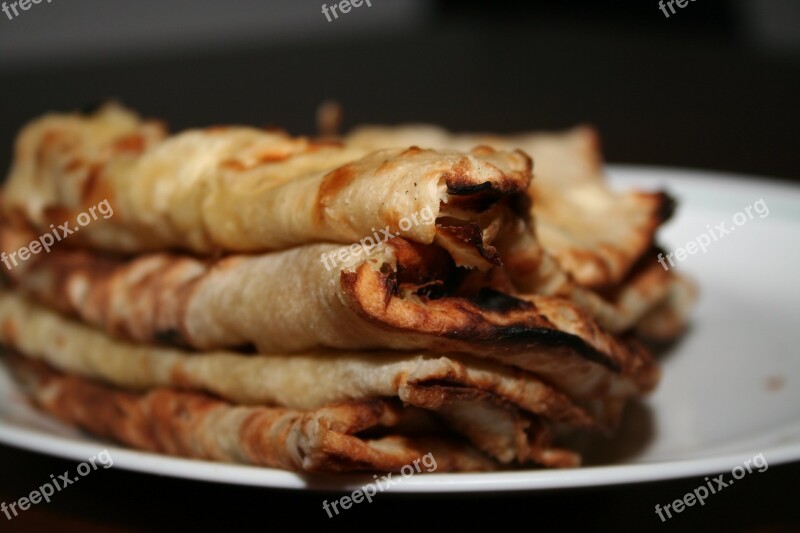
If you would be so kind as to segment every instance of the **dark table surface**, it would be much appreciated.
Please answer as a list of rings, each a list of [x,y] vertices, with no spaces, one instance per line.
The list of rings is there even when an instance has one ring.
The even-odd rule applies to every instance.
[[[764,472],[750,475],[707,499],[704,506],[688,507],[663,523],[655,512],[655,504],[667,505],[705,483],[702,476],[661,482],[575,490],[419,496],[385,492],[330,519],[322,507],[323,501],[339,497],[324,493],[284,491],[182,480],[124,471],[116,467],[97,470],[54,495],[49,504],[37,504],[10,521],[0,514],[0,531],[174,531],[191,530],[242,531],[281,531],[291,526],[331,528],[361,526],[359,530],[391,523],[411,530],[488,524],[509,530],[520,526],[539,531],[606,530],[630,531],[665,530],[741,531],[800,531],[800,507],[797,503],[797,480],[800,475],[800,462],[786,465],[771,465]],[[0,446],[0,501],[13,502],[64,471],[75,471],[77,463]]]
[[[218,123],[279,124],[298,134],[314,132],[314,107],[325,98],[337,98],[346,108],[346,123],[430,121],[455,129],[507,131],[560,128],[587,122],[599,126],[610,161],[712,169],[795,180],[800,174],[797,127],[800,122],[800,68],[793,58],[762,56],[726,39],[684,29],[677,22],[662,30],[545,24],[479,30],[454,26],[407,35],[356,41],[208,52],[0,73],[0,167],[8,164],[13,135],[25,121],[47,110],[65,110],[115,97],[151,116],[164,117],[174,129]],[[712,497],[703,507],[692,507],[662,525],[654,511],[655,504],[667,504],[703,482],[698,478],[592,489],[473,495],[384,495],[330,520],[321,508],[323,494],[249,488],[181,480],[110,469],[96,472],[43,505],[38,505],[9,522],[0,514],[0,530],[36,531],[177,530],[268,530],[309,523],[330,527],[353,524],[446,527],[475,524],[480,516],[495,527],[537,529],[605,528],[800,531],[800,508],[796,495],[800,464],[776,465]],[[0,445],[0,501],[13,501],[31,491],[52,475],[76,468],[74,463]]]

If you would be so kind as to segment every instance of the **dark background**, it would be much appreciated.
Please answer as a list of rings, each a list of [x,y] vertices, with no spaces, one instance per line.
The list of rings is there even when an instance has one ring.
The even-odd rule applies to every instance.
[[[103,0],[55,0],[37,5],[10,21],[0,12],[0,167],[8,168],[14,133],[28,120],[44,112],[74,110],[115,97],[148,116],[165,118],[173,130],[219,123],[274,124],[300,134],[314,134],[316,105],[332,97],[345,107],[345,128],[361,123],[434,122],[456,130],[512,131],[563,128],[584,122],[599,126],[609,161],[713,169],[793,180],[800,176],[797,129],[800,122],[800,3],[795,0],[694,1],[667,19],[654,0],[556,2],[377,0],[328,23],[320,11],[323,1]],[[279,530],[312,520],[327,528],[351,524],[429,529],[477,524],[481,516],[494,528],[595,529],[799,530],[800,519],[795,493],[800,464],[770,468],[662,525],[653,511],[655,503],[669,503],[701,483],[694,479],[598,489],[489,495],[416,497],[389,494],[329,521],[321,508],[322,495],[205,484],[110,470],[92,474],[85,481],[8,523],[0,515],[0,529],[102,531],[112,527],[131,530],[240,529]],[[73,463],[0,446],[0,500],[13,501],[56,473],[75,468]]]
[[[655,0],[555,2],[377,0],[327,23],[318,0],[251,1],[174,0],[170,2],[106,0],[58,1],[33,7],[11,22],[0,13],[0,164],[7,169],[13,136],[23,123],[47,110],[72,110],[116,97],[146,115],[164,118],[175,129],[219,123],[278,124],[297,134],[315,133],[314,110],[325,99],[334,98],[345,106],[345,128],[360,123],[434,122],[456,130],[509,131],[562,128],[584,122],[599,126],[609,161],[716,169],[794,179],[798,176],[798,125],[800,121],[800,1],[786,0],[693,1],[666,19]]]

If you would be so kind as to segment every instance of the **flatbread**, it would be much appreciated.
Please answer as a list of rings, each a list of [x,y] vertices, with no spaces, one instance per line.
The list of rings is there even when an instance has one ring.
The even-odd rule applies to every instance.
[[[138,391],[154,388],[176,388],[210,393],[232,403],[250,405],[276,405],[294,409],[309,410],[340,402],[396,396],[406,404],[436,411],[454,399],[503,403],[554,422],[575,427],[592,428],[607,421],[596,421],[563,394],[529,373],[464,356],[406,352],[340,352],[322,351],[300,354],[249,355],[223,351],[195,353],[176,349],[129,343],[113,339],[95,329],[64,317],[9,291],[0,291],[0,343],[32,359],[40,360],[61,371],[103,381],[118,387]]]
[[[673,286],[681,286],[687,283],[672,272],[663,272],[647,251],[652,245],[656,230],[671,214],[674,202],[664,193],[613,192],[604,180],[599,138],[594,128],[582,126],[558,133],[533,133],[514,135],[477,134],[454,134],[436,126],[424,125],[358,127],[345,137],[348,145],[376,149],[413,144],[428,148],[465,150],[477,145],[488,145],[500,149],[521,149],[533,157],[535,174],[528,192],[532,199],[531,218],[514,220],[494,242],[515,289],[523,295],[556,295],[569,298],[588,311],[603,328],[615,334],[636,331],[646,338],[666,340],[677,337],[685,326],[689,304],[671,307],[665,299]],[[650,314],[645,327],[636,329],[636,325],[657,306],[665,312]]]
[[[54,250],[10,271],[20,289],[50,306],[72,314],[119,337],[142,342],[166,342],[206,350],[254,345],[260,353],[299,352],[323,347],[352,350],[381,349],[434,351],[440,353],[468,353],[536,373],[577,398],[638,395],[651,389],[658,380],[658,369],[647,351],[635,343],[619,340],[601,330],[588,314],[567,299],[533,295],[523,300],[484,286],[475,293],[459,295],[451,285],[458,276],[451,258],[436,246],[421,246],[397,237],[364,257],[351,257],[329,270],[320,259],[343,249],[332,245],[311,245],[257,256],[232,256],[216,261],[166,254],[148,255],[129,260],[105,257],[83,250]]]
[[[29,124],[19,134],[12,169],[3,191],[2,205],[5,216],[18,225],[28,224],[43,233],[68,220],[74,229],[78,215],[106,201],[114,214],[91,222],[69,236],[70,241],[102,249],[130,253],[178,248],[209,255],[225,251],[251,252],[282,249],[313,242],[352,243],[379,233],[383,228],[417,242],[432,243],[437,236],[437,219],[446,218],[452,226],[477,226],[480,233],[491,227],[494,216],[485,216],[498,203],[524,195],[531,178],[531,159],[520,151],[505,152],[483,149],[472,153],[426,150],[410,146],[376,152],[338,142],[320,141],[246,127],[220,127],[188,131],[168,137],[161,127],[117,106],[108,106],[92,115],[47,115]]]
[[[69,220],[75,230],[75,215],[105,201],[114,215],[94,221],[57,246],[86,246],[128,252],[179,247],[205,254],[276,249],[323,240],[372,246],[388,235],[401,234],[412,242],[435,243],[448,251],[457,264],[486,271],[505,263],[518,292],[569,297],[588,310],[602,327],[615,334],[627,331],[659,302],[639,299],[640,305],[619,305],[632,298],[609,302],[585,288],[640,296],[640,288],[622,289],[670,204],[659,195],[611,193],[603,180],[596,132],[584,126],[561,134],[489,135],[454,135],[435,127],[368,128],[355,131],[344,142],[293,137],[281,132],[238,127],[215,127],[168,136],[162,124],[144,120],[120,106],[110,105],[90,116],[50,114],[30,123],[19,135],[12,171],[0,202],[6,218],[18,226],[33,226],[35,236]],[[530,159],[513,147],[520,146],[537,154],[537,177],[530,186],[537,237],[524,238],[533,231],[533,219],[526,220],[524,191],[530,182]],[[414,145],[446,147],[440,152],[407,147]],[[484,144],[508,147],[511,152],[497,152]],[[378,147],[406,146],[375,154]],[[681,317],[673,313],[670,318],[680,324]],[[667,281],[660,291],[665,298]]]
[[[530,133],[504,136],[491,134],[455,134],[431,125],[408,125],[395,127],[365,126],[356,129],[344,138],[348,146],[359,146],[372,150],[411,145],[440,150],[447,149],[464,150],[479,145],[490,146],[499,150],[520,149],[533,157],[536,177],[531,183],[532,213],[536,223],[536,232],[545,250],[581,285],[587,287],[604,287],[620,283],[645,251],[652,246],[656,229],[671,215],[673,202],[665,193],[615,192],[604,182],[598,135],[594,129],[584,126],[558,133]]]
[[[141,449],[192,457],[315,472],[396,470],[428,452],[443,455],[445,471],[487,470],[504,465],[578,466],[581,455],[555,443],[577,429],[613,430],[627,401],[653,389],[660,375],[651,354],[627,332],[662,341],[678,333],[692,300],[690,286],[654,261],[653,234],[671,212],[671,200],[662,193],[614,193],[603,180],[597,134],[586,127],[559,134],[457,135],[431,127],[361,129],[342,139],[312,139],[233,125],[167,135],[165,127],[112,104],[91,115],[48,115],[30,123],[19,135],[11,174],[0,198],[0,246],[9,252],[104,202],[114,215],[92,222],[46,253],[36,254],[3,273],[14,290],[0,290],[0,342],[10,351],[9,362],[40,406],[71,424]],[[537,179],[532,182],[532,162],[526,151],[537,159]]]
[[[224,462],[254,465],[306,472],[398,471],[429,453],[435,458],[437,472],[494,470],[497,464],[468,444],[446,435],[432,435],[428,433],[436,422],[424,411],[383,400],[337,404],[311,411],[301,411],[279,407],[237,406],[206,395],[169,389],[157,389],[144,393],[134,393],[115,389],[83,378],[61,374],[20,357],[12,357],[9,362],[30,395],[41,408],[67,423],[81,428],[93,434],[142,450],[178,456]],[[375,437],[361,436],[370,432],[377,433]]]

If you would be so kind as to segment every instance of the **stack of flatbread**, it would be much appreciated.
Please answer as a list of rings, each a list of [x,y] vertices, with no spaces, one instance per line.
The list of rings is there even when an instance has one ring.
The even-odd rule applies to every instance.
[[[431,452],[440,472],[537,466],[578,466],[581,454],[566,444],[576,432],[613,432],[626,402],[654,388],[660,372],[644,341],[667,341],[679,335],[692,299],[692,286],[661,267],[653,256],[655,230],[670,214],[672,203],[663,193],[613,193],[603,179],[597,137],[590,129],[512,137],[451,134],[430,126],[365,127],[336,138],[313,139],[247,127],[216,127],[168,135],[161,124],[112,104],[90,115],[47,115],[28,124],[19,135],[10,174],[2,192],[1,249],[10,254],[71,221],[70,232],[51,247],[3,270],[6,282],[0,292],[0,338],[7,363],[37,405],[72,425],[136,448],[173,455],[315,472],[394,471]],[[81,226],[73,222],[103,201],[114,213]]]

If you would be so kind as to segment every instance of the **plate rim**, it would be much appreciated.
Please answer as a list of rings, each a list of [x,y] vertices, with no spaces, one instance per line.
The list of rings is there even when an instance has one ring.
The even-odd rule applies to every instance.
[[[616,465],[588,466],[565,469],[533,469],[504,472],[460,473],[426,473],[421,476],[412,476],[393,486],[387,493],[451,493],[542,490],[586,488],[627,484],[641,482],[652,482],[729,472],[734,467],[760,453],[768,459],[768,468],[800,460],[800,441],[789,444],[729,453],[704,458]],[[115,444],[94,439],[81,441],[41,431],[3,425],[0,429],[0,442],[7,445],[64,459],[69,459],[81,462],[105,449],[113,459],[113,467],[150,475],[168,476],[180,479],[277,489],[343,493],[350,492],[374,481],[368,474],[347,474],[343,475],[305,474],[266,467],[225,463],[171,456],[120,447]]]

